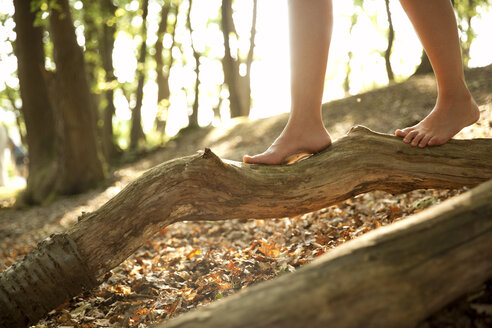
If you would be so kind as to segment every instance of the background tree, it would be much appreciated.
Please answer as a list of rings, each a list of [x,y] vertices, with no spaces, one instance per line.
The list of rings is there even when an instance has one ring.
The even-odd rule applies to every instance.
[[[194,45],[193,29],[191,25],[191,17],[192,5],[193,1],[189,0],[189,8],[187,16],[187,25],[190,35],[190,42],[193,53],[194,61],[195,59],[195,74],[196,74],[194,90],[194,98],[191,116],[190,114],[189,126],[194,127],[198,127],[198,120],[199,98],[200,74],[200,59],[201,55],[196,49]]]
[[[132,109],[132,116],[130,136],[130,149],[136,149],[141,141],[145,142],[145,135],[142,128],[141,114],[143,99],[143,91],[145,79],[145,69],[147,50],[147,26],[146,28],[149,2],[148,0],[142,0],[142,27],[141,34],[142,40],[139,53],[137,72],[138,81],[136,93],[136,101],[135,105]]]
[[[250,79],[251,65],[253,60],[254,46],[256,31],[257,0],[253,0],[253,9],[250,39],[250,46],[245,61],[241,59],[238,48],[232,49],[230,39],[233,38],[239,39],[235,26],[233,18],[232,0],[222,0],[221,13],[221,24],[224,41],[224,56],[222,60],[222,64],[224,73],[224,78],[228,88],[229,94],[230,109],[231,117],[248,116],[251,104],[251,92]],[[241,64],[246,65],[246,72],[243,77],[240,72]]]
[[[56,90],[57,98],[52,101],[55,107],[57,122],[61,127],[58,149],[59,153],[59,165],[57,175],[57,190],[62,193],[67,194],[80,192],[96,185],[105,177],[103,166],[97,145],[95,120],[93,116],[95,111],[89,87],[82,50],[77,43],[74,26],[72,20],[68,0],[58,0],[50,4],[50,29],[53,45],[56,68],[54,83],[51,87]]]
[[[102,141],[103,151],[107,160],[110,161],[116,158],[122,152],[116,142],[113,129],[113,117],[115,113],[114,98],[114,89],[117,83],[114,74],[113,60],[112,58],[115,39],[116,27],[116,21],[115,12],[117,8],[111,1],[102,1],[100,3],[103,20],[102,30],[99,37],[100,50],[105,83],[104,94],[103,120],[102,135]]]
[[[26,189],[24,193],[24,200],[30,203],[38,203],[43,201],[53,188],[56,168],[55,163],[56,156],[55,143],[55,116],[48,95],[48,91],[43,76],[45,57],[43,45],[43,32],[40,26],[34,26],[36,12],[31,11],[32,1],[20,0],[14,0],[15,11],[14,18],[16,25],[16,53],[18,64],[18,75],[22,105],[21,109],[26,127],[26,139],[29,152],[29,173]]]
[[[389,0],[385,0],[385,4],[388,23],[388,34],[387,38],[388,42],[387,47],[384,54],[386,69],[387,74],[389,82],[394,81],[394,75],[390,60],[393,43],[395,35],[394,30],[389,4]]]
[[[348,58],[346,63],[346,67],[344,80],[343,85],[345,95],[349,95],[350,87],[351,64],[353,56],[353,52],[351,48],[348,49],[347,56]],[[359,12],[362,8],[363,2],[362,0],[354,0],[353,2],[355,10],[354,11],[350,17],[350,21],[349,34],[351,35],[353,30],[356,25],[358,21],[359,16]]]
[[[157,96],[158,110],[155,121],[156,129],[160,135],[164,135],[165,131],[168,109],[170,104],[169,101],[170,95],[169,80],[171,69],[173,62],[172,50],[174,46],[175,42],[176,25],[177,21],[178,5],[174,4],[174,1],[165,1],[162,6],[159,25],[157,33],[157,40],[155,46],[155,54],[154,58],[156,63],[156,81],[158,89]],[[167,52],[167,56],[163,55],[164,49],[163,42],[166,32],[170,32],[171,38],[171,45]],[[170,18],[175,19],[172,22]]]

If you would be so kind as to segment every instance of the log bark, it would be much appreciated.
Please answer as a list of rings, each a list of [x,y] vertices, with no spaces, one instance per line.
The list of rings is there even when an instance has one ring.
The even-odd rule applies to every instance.
[[[0,276],[0,326],[7,321],[9,327],[16,327],[35,322],[47,311],[83,290],[95,287],[97,279],[123,261],[147,240],[167,225],[183,220],[224,220],[236,218],[270,218],[296,215],[320,209],[356,195],[377,189],[397,194],[420,188],[446,188],[471,187],[492,178],[492,139],[453,140],[442,146],[422,149],[409,146],[397,137],[376,133],[362,127],[356,127],[346,136],[336,141],[325,151],[290,166],[249,165],[221,159],[207,149],[203,153],[169,161],[148,171],[95,212],[83,215],[75,226],[60,237],[70,245],[70,256],[63,256],[61,251],[47,251],[43,243],[32,254],[51,254],[47,257],[32,255],[9,269]],[[88,275],[85,280],[79,280],[80,271]],[[36,292],[42,288],[51,290],[50,294]],[[75,265],[82,269],[72,270]]]
[[[376,230],[333,250],[297,271],[274,280],[254,286],[226,299],[186,314],[167,323],[157,325],[153,328],[265,327],[412,327],[442,307],[492,276],[492,191],[492,180],[466,193],[390,226]]]

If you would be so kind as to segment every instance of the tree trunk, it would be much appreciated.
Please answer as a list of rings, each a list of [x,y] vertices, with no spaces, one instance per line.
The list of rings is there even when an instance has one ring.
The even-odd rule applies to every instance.
[[[250,42],[250,47],[246,61],[246,75],[241,77],[239,69],[241,62],[237,48],[235,58],[233,57],[229,39],[232,34],[238,36],[234,25],[232,5],[232,0],[222,0],[221,13],[221,24],[224,41],[224,56],[222,60],[222,64],[224,73],[224,80],[228,87],[231,117],[248,116],[250,111],[251,98],[250,83],[250,72],[253,59],[254,43],[256,32],[256,21],[257,1],[253,0],[253,15]]]
[[[351,49],[350,48],[347,54],[348,59],[346,65],[346,69],[344,81],[343,85],[345,94],[347,97],[350,93],[350,84],[351,66],[351,62],[353,57],[353,53]],[[353,28],[354,28],[358,20],[358,13],[354,12],[351,17],[351,24],[349,30],[349,35],[352,35]]]
[[[168,25],[168,17],[170,10],[170,3],[165,2],[162,7],[161,14],[161,18],[158,29],[157,34],[157,40],[155,46],[155,57],[157,78],[158,92],[158,104],[160,104],[162,100],[169,99],[170,93],[168,81],[167,77],[164,73],[163,44],[164,35],[166,34],[166,30]]]
[[[175,4],[171,1],[168,5],[166,2],[163,6],[161,13],[161,21],[158,30],[158,39],[156,43],[156,52],[155,56],[158,88],[158,111],[155,122],[156,131],[158,131],[162,137],[164,136],[167,122],[170,94],[169,79],[171,70],[173,63],[173,57],[172,53],[175,43],[175,35],[179,8],[179,4]],[[171,11],[175,14],[175,19],[171,34],[172,42],[168,52],[167,71],[164,75],[163,44],[163,39],[167,28],[169,24],[168,21],[168,16]]]
[[[483,139],[469,140],[452,140],[442,146],[423,149],[408,146],[397,137],[375,133],[363,127],[357,127],[326,150],[310,158],[289,166],[249,165],[220,159],[208,149],[203,153],[166,162],[148,171],[95,212],[83,215],[72,229],[43,243],[29,256],[0,275],[0,324],[7,323],[14,327],[36,322],[47,312],[81,291],[95,286],[99,277],[122,262],[147,240],[166,226],[178,221],[223,220],[238,218],[270,218],[292,216],[320,209],[365,192],[376,190],[398,193],[421,188],[455,188],[465,186],[473,186],[492,178],[492,140]]]
[[[250,109],[251,105],[251,69],[253,61],[254,55],[256,32],[257,10],[257,0],[253,0],[252,20],[251,24],[250,37],[250,43],[248,53],[246,60],[246,75],[241,78],[243,84],[241,89],[243,94],[241,98],[244,104],[243,105],[246,110],[247,110],[244,114],[244,116],[249,116]]]
[[[194,45],[193,34],[193,30],[191,26],[191,20],[192,0],[189,0],[189,10],[187,16],[187,26],[189,30],[191,47],[193,52],[193,56],[195,60],[195,73],[196,75],[194,93],[194,100],[191,114],[189,117],[189,127],[199,127],[198,120],[199,98],[199,89],[200,81],[199,77],[200,71],[200,53],[197,52]]]
[[[376,230],[340,246],[298,270],[274,280],[254,286],[226,299],[186,314],[170,322],[159,324],[154,328],[269,327],[415,327],[419,322],[476,286],[487,280],[492,274],[492,201],[492,180],[473,190],[390,226]]]
[[[22,113],[26,127],[26,136],[29,153],[29,173],[26,190],[22,196],[27,203],[40,203],[52,192],[55,181],[56,168],[55,125],[54,113],[48,95],[48,91],[43,76],[45,56],[43,48],[42,33],[41,27],[34,27],[35,13],[31,11],[31,1],[23,0],[14,0],[15,9],[14,18],[16,25],[16,54],[18,61],[18,74],[22,104]]]
[[[117,145],[114,134],[112,121],[115,113],[114,98],[114,85],[116,82],[114,72],[112,56],[115,38],[114,37],[116,30],[115,23],[108,23],[115,18],[115,12],[116,8],[111,1],[104,1],[100,3],[105,17],[105,22],[102,31],[102,40],[100,40],[101,50],[102,65],[105,72],[105,80],[107,84],[107,88],[104,92],[106,102],[104,110],[103,124],[102,141],[103,150],[105,157],[109,162],[118,157],[122,150]]]
[[[391,64],[390,60],[392,49],[394,38],[394,30],[392,21],[391,12],[389,6],[389,0],[385,0],[385,2],[388,24],[389,24],[388,39],[388,43],[387,48],[385,52],[384,59],[385,57],[386,70],[389,82],[394,81],[394,75]]]
[[[94,117],[95,111],[89,87],[82,50],[77,44],[75,32],[71,17],[68,0],[56,0],[57,8],[51,8],[50,17],[51,34],[54,47],[54,57],[56,65],[56,86],[58,93],[57,101],[59,105],[57,109],[59,117],[57,119],[61,125],[62,134],[60,149],[61,154],[58,172],[57,190],[63,194],[69,194],[81,192],[93,187],[104,179],[104,172],[96,139],[96,129]]]
[[[135,106],[132,110],[132,121],[130,135],[130,149],[137,149],[141,141],[145,142],[145,135],[142,128],[141,117],[141,112],[143,100],[143,90],[145,79],[145,66],[147,50],[146,44],[147,36],[147,29],[146,27],[148,11],[148,0],[143,0],[142,5],[143,14],[142,15],[142,41],[138,63],[137,75],[138,77],[138,83],[136,93],[136,102]]]

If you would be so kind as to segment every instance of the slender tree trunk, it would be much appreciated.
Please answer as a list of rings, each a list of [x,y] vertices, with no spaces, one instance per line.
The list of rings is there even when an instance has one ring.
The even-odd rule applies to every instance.
[[[138,67],[137,71],[138,81],[136,93],[136,104],[132,111],[132,121],[130,135],[130,149],[138,149],[140,141],[145,141],[145,135],[142,128],[141,115],[143,96],[143,91],[145,79],[145,66],[147,50],[146,42],[147,38],[147,29],[146,27],[148,11],[148,0],[143,0],[142,5],[143,14],[142,15],[142,41],[138,63]]]
[[[200,54],[198,53],[194,50],[195,68],[195,73],[196,75],[194,93],[194,100],[192,108],[192,113],[190,117],[189,126],[193,127],[197,127],[199,126],[198,121],[199,99],[199,89],[200,81],[199,79],[200,71],[199,67],[200,63]]]
[[[172,160],[149,170],[95,212],[81,216],[77,224],[66,233],[57,235],[40,244],[35,251],[0,275],[0,325],[15,327],[35,322],[52,309],[83,290],[97,285],[97,279],[123,261],[157,232],[176,221],[226,220],[244,217],[263,219],[296,215],[320,209],[365,192],[376,190],[399,193],[422,188],[455,188],[465,186],[475,186],[492,178],[492,139],[452,140],[442,146],[429,148],[425,152],[402,143],[399,137],[375,133],[363,127],[356,127],[346,136],[337,140],[326,151],[290,166],[253,166],[220,159],[208,149],[204,153]],[[485,215],[479,223],[485,230],[468,228],[491,239],[490,219]],[[431,240],[438,239],[432,244],[439,247],[442,234],[438,233]],[[491,250],[489,241],[485,250]],[[399,258],[407,258],[402,252]],[[406,241],[401,245],[405,249]]]
[[[194,100],[192,110],[189,121],[189,127],[198,127],[198,120],[199,98],[199,88],[200,82],[199,78],[200,70],[200,54],[196,50],[194,45],[193,34],[193,30],[191,26],[191,20],[192,0],[189,0],[189,9],[187,17],[187,25],[189,30],[191,46],[193,51],[193,55],[195,60],[195,73],[196,75],[194,93]]]
[[[242,87],[241,88],[242,93],[241,100],[243,103],[242,107],[244,111],[243,116],[248,116],[250,111],[251,103],[251,69],[253,61],[254,55],[256,32],[257,10],[257,0],[253,0],[252,20],[250,34],[250,43],[247,57],[246,62],[246,74],[244,77],[240,77]]]
[[[351,49],[349,49],[348,54],[347,53],[348,59],[346,65],[346,72],[344,80],[344,85],[343,83],[345,95],[349,95],[350,87],[350,83],[351,65],[351,61],[353,57],[353,53]],[[351,17],[351,25],[349,29],[349,35],[351,35],[353,29],[357,22],[358,18],[358,14],[354,13]]]
[[[390,60],[392,49],[394,38],[394,29],[392,21],[391,13],[389,5],[389,0],[385,0],[385,2],[388,24],[389,24],[388,37],[388,43],[387,48],[385,52],[384,59],[385,57],[386,70],[389,82],[394,81],[394,75],[391,64]]]
[[[155,57],[157,78],[158,92],[158,96],[157,100],[159,106],[164,99],[169,99],[170,93],[168,81],[167,76],[165,76],[169,74],[164,74],[163,41],[166,31],[168,24],[168,16],[170,12],[170,3],[166,2],[162,5],[161,15],[161,19],[158,27],[157,36],[157,40],[155,46]]]
[[[229,95],[230,109],[231,117],[236,117],[241,116],[242,111],[241,104],[240,95],[238,91],[239,87],[239,66],[236,60],[232,57],[229,38],[231,34],[235,33],[234,23],[232,16],[232,0],[222,0],[221,13],[222,13],[221,20],[222,29],[224,40],[224,46],[225,50],[222,62],[225,84],[227,84]]]
[[[475,32],[471,25],[472,18],[476,14],[475,9],[477,5],[475,2],[477,0],[467,0],[467,8],[464,15],[463,19],[467,21],[467,27],[465,32],[466,36],[466,41],[462,41],[461,43],[463,63],[467,67],[470,59],[470,50],[473,40],[476,36]]]
[[[54,57],[56,65],[56,85],[58,96],[54,101],[58,101],[58,121],[61,125],[62,134],[60,150],[60,160],[58,172],[57,190],[64,194],[68,194],[81,192],[97,185],[105,176],[98,148],[94,115],[95,111],[89,87],[82,50],[76,42],[75,30],[72,22],[68,0],[56,0],[57,8],[51,8],[50,17],[50,25],[54,48]]]
[[[18,61],[18,73],[22,106],[22,113],[26,127],[26,136],[29,153],[29,173],[26,190],[23,195],[24,201],[31,203],[40,203],[52,192],[55,180],[56,172],[55,125],[54,113],[48,95],[48,91],[43,76],[45,56],[43,48],[42,33],[41,27],[34,27],[35,13],[31,11],[31,1],[23,0],[14,0],[15,9],[14,18],[16,25],[16,54]]]
[[[103,151],[107,160],[110,161],[118,157],[122,150],[117,145],[113,130],[113,117],[115,113],[114,98],[114,83],[116,82],[114,74],[112,55],[115,38],[114,36],[116,32],[115,22],[110,21],[115,19],[115,12],[116,8],[111,1],[102,1],[101,4],[102,10],[105,17],[105,22],[102,29],[102,40],[100,40],[101,50],[102,65],[105,72],[105,80],[108,87],[104,92],[105,102],[103,121],[102,143],[103,147]]]
[[[155,122],[156,131],[158,131],[163,138],[164,138],[168,114],[168,110],[170,106],[170,90],[169,81],[172,65],[173,67],[174,58],[172,53],[175,46],[175,35],[179,9],[179,5],[171,1],[169,4],[167,10],[164,6],[161,13],[161,20],[159,30],[162,30],[162,34],[158,34],[158,40],[156,44],[156,53],[155,55],[157,75],[158,93],[158,111]],[[163,58],[163,39],[166,30],[169,25],[168,16],[172,12],[175,18],[174,23],[171,27],[172,28],[171,37],[171,45],[167,52],[168,52],[166,65],[165,64]],[[164,17],[166,17],[166,25],[163,27]],[[162,72],[167,65],[166,73]]]
[[[246,61],[246,75],[242,77],[239,71],[241,60],[238,52],[236,58],[233,57],[229,38],[232,35],[237,35],[233,19],[232,0],[222,0],[221,15],[221,22],[224,41],[224,45],[225,51],[222,63],[224,74],[224,79],[229,91],[229,97],[231,117],[248,116],[249,114],[251,101],[250,96],[250,73],[254,50],[254,43],[256,32],[256,17],[257,5],[256,0],[253,0],[253,15],[250,42],[250,47]]]

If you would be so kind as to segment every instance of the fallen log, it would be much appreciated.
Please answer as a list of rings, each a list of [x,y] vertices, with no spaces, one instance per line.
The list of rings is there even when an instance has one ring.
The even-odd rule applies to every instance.
[[[471,289],[492,277],[492,180],[468,192],[390,226],[378,229],[340,246],[293,273],[282,276],[272,281],[258,284],[227,298],[181,316],[166,323],[158,324],[153,328],[200,328],[223,327],[233,328],[246,327],[264,328],[297,327],[413,327],[422,320]]]
[[[270,218],[296,215],[320,209],[361,193],[377,190],[399,193],[421,188],[458,188],[464,186],[472,187],[492,178],[492,139],[454,140],[442,146],[422,149],[409,146],[396,137],[373,132],[363,127],[356,127],[346,136],[336,141],[326,150],[308,159],[289,166],[250,165],[220,159],[207,148],[203,153],[169,161],[150,169],[95,212],[83,215],[75,226],[65,233],[56,235],[39,244],[36,250],[0,275],[0,326],[21,327],[34,323],[55,307],[81,292],[98,285],[97,279],[123,261],[148,239],[169,224],[186,220],[224,220],[236,218]]]

